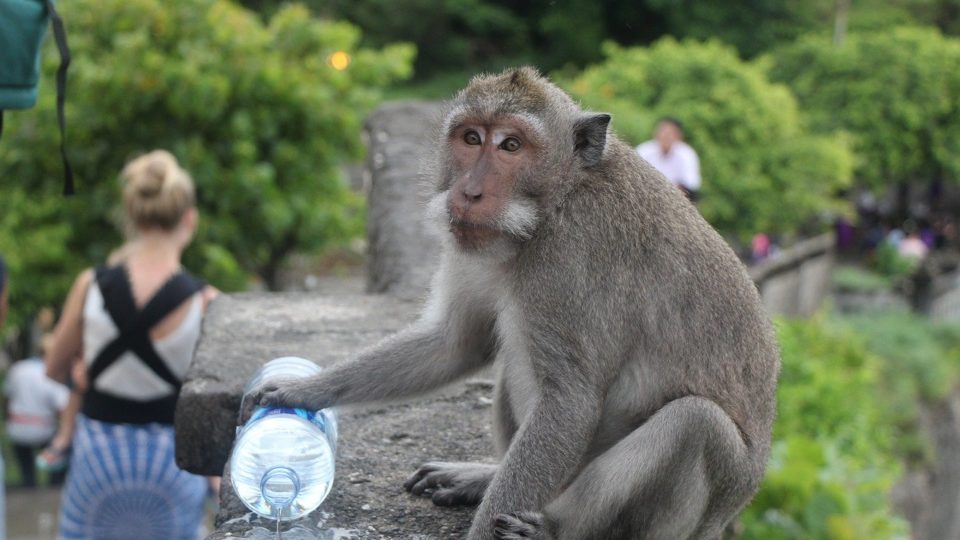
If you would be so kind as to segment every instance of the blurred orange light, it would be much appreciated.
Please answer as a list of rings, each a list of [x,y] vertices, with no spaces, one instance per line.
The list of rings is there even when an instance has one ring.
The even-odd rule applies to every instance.
[[[338,51],[331,54],[328,60],[331,66],[335,69],[341,71],[346,69],[349,65],[351,61],[350,55],[342,51]]]

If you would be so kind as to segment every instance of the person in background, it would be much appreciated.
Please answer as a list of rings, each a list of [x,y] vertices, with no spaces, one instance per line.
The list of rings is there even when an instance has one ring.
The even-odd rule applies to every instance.
[[[8,283],[6,263],[0,254],[0,334],[1,336],[6,319],[8,307]],[[5,513],[5,484],[0,481],[0,540],[6,540]],[[2,453],[0,453],[0,471],[5,471],[5,466],[3,460]]]
[[[751,264],[758,264],[768,258],[771,253],[771,241],[768,235],[764,233],[756,233],[752,239],[751,244]]]
[[[47,378],[42,358],[38,357],[31,357],[14,362],[8,371],[4,383],[4,389],[6,421],[6,431],[21,473],[21,486],[31,488],[36,486],[36,453],[49,443],[57,428],[58,417],[67,404],[70,393],[66,386]],[[49,482],[53,485],[63,484],[65,472],[61,470],[51,474]],[[47,335],[41,340],[41,353],[49,345],[51,336]]]
[[[684,135],[682,123],[678,119],[671,117],[664,117],[656,122],[654,133],[654,139],[640,144],[636,149],[637,153],[665,176],[670,182],[676,186],[693,202],[698,201],[701,182],[699,157],[693,148],[683,141]]]
[[[79,354],[86,367],[86,384],[81,413],[77,416],[70,466],[62,501],[59,539],[118,538],[161,538],[175,540],[196,540],[200,529],[207,486],[204,479],[181,470],[175,466],[173,416],[182,378],[189,365],[199,336],[201,316],[217,292],[183,270],[180,256],[192,239],[198,220],[193,181],[167,151],[154,151],[129,163],[122,172],[124,214],[130,228],[137,231],[121,263],[85,271],[78,276],[69,293],[55,330],[53,343],[45,358],[48,376],[63,382]]]
[[[8,308],[8,287],[6,286],[7,278],[7,271],[5,262],[2,256],[0,256],[0,330],[2,330],[7,316]]]
[[[76,425],[76,418],[82,407],[83,395],[86,390],[86,364],[79,354],[73,361],[68,381],[71,392],[68,402],[60,416],[59,426],[56,433],[47,446],[37,458],[36,463],[39,469],[51,472],[57,472],[66,468],[72,444],[73,436]],[[129,241],[112,252],[107,260],[107,266],[113,266],[123,262],[133,243]]]
[[[904,224],[904,236],[896,246],[899,254],[904,257],[919,260],[925,258],[930,249],[922,239],[916,223],[912,221],[909,221]]]

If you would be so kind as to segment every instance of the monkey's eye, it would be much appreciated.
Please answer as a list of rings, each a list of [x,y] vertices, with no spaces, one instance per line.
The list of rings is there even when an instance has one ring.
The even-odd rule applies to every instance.
[[[464,134],[463,139],[466,144],[471,145],[480,145],[482,141],[479,135],[476,131],[470,130]]]
[[[514,152],[520,149],[521,143],[517,138],[513,137],[508,137],[500,144],[500,148],[506,151],[510,152]]]

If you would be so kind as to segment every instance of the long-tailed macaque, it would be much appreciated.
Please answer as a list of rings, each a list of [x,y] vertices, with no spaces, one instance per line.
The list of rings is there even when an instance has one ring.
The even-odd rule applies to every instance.
[[[774,335],[755,288],[735,254],[676,189],[607,129],[611,116],[582,111],[571,98],[532,69],[520,68],[494,76],[478,76],[456,96],[439,131],[435,191],[428,210],[444,232],[442,260],[421,318],[415,324],[350,361],[305,380],[267,389],[260,403],[321,407],[410,396],[444,385],[496,360],[500,370],[493,411],[499,464],[427,463],[410,478],[405,488],[440,505],[479,504],[469,539],[661,539],[716,538],[751,498],[761,480],[769,451],[779,360]]]

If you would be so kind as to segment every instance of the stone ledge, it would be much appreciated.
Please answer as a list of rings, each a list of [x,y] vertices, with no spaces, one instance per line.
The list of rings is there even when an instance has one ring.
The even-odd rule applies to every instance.
[[[289,293],[262,293],[222,295],[211,305],[194,361],[186,377],[177,410],[177,462],[182,468],[200,475],[221,475],[234,439],[236,414],[244,384],[262,363],[280,355],[300,355],[325,366],[351,357],[359,350],[395,332],[414,319],[420,304],[385,296],[330,292],[320,295]],[[424,461],[491,461],[493,454],[489,423],[492,383],[482,380],[454,384],[427,397],[400,403],[347,408],[338,412],[340,427],[336,478],[332,492],[319,511],[299,521],[282,527],[307,527],[306,535],[286,534],[285,538],[443,539],[465,537],[473,512],[472,508],[438,508],[427,499],[414,497],[403,491],[402,482]],[[207,539],[246,538],[273,538],[274,522],[254,517],[242,506],[224,476],[216,531]]]
[[[435,460],[454,461],[492,461],[493,450],[489,424],[491,385],[461,383],[434,397],[401,404],[341,411],[336,478],[330,495],[317,512],[300,521],[282,525],[282,530],[292,527],[313,532],[293,538],[339,538],[440,540],[466,537],[475,508],[439,508],[426,498],[414,497],[403,490],[402,483],[422,462]],[[222,507],[216,523],[219,529],[206,540],[222,540],[241,537],[271,539],[275,522],[252,517],[239,502],[225,477],[221,491]]]
[[[300,293],[251,293],[220,296],[212,303],[204,321],[202,335],[194,360],[186,376],[178,403],[175,424],[177,435],[177,463],[183,469],[202,475],[221,475],[235,435],[235,422],[243,387],[259,366],[273,358],[291,355],[305,357],[323,366],[349,358],[358,351],[395,332],[414,319],[419,304],[390,297],[358,294],[313,295]]]

